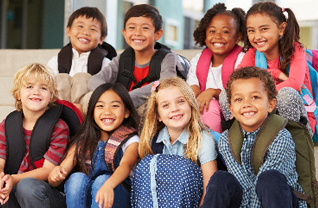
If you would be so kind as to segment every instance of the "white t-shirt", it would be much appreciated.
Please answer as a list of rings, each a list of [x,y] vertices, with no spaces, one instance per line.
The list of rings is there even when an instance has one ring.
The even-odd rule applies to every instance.
[[[206,89],[210,88],[224,90],[223,84],[222,81],[222,75],[221,73],[222,65],[221,65],[217,67],[212,67],[212,61],[209,68],[209,70],[206,85]],[[196,75],[196,71],[198,62],[202,53],[203,52],[199,53],[191,60],[191,64],[187,78],[187,82],[190,86],[195,85],[200,86],[199,81]],[[235,70],[242,60],[242,59],[245,54],[244,52],[241,52],[238,56],[235,63],[234,68],[235,68]]]
[[[72,49],[73,54],[72,59],[72,63],[71,68],[69,74],[71,77],[75,75],[76,73],[81,72],[87,73],[87,68],[88,58],[90,54],[91,51],[87,52],[84,52],[79,55],[79,54],[73,47]],[[57,75],[59,73],[58,68],[58,58],[57,56],[53,56],[49,61],[47,65],[52,71],[55,74],[53,75]],[[109,59],[105,57],[103,60],[101,70],[106,67],[109,63],[110,61]]]
[[[140,136],[136,135],[127,140],[125,144],[123,144],[121,148],[122,148],[123,153],[125,153],[126,148],[131,144],[134,143],[139,143],[140,138],[138,137]],[[133,176],[136,166],[136,164],[135,164],[130,172],[129,176],[131,181],[132,181]]]

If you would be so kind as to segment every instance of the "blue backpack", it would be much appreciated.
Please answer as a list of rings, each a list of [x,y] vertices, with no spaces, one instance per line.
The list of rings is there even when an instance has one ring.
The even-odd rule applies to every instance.
[[[149,155],[142,159],[135,170],[132,184],[131,197],[131,202],[132,208],[159,208],[169,208],[173,207],[186,208],[198,207],[203,193],[203,181],[201,169],[193,162],[183,157],[177,155],[159,154]]]
[[[318,142],[318,121],[317,117],[318,109],[318,71],[317,73],[318,67],[318,51],[307,49],[305,50],[306,54],[306,58],[309,70],[312,88],[312,95],[310,92],[306,87],[305,85],[302,85],[306,88],[301,88],[302,95],[301,96],[306,108],[307,112],[313,112],[316,122],[315,129],[315,133],[313,136],[313,142]],[[267,69],[267,63],[266,58],[264,53],[256,51],[255,56],[255,66],[265,69]],[[289,65],[286,70],[289,71]]]

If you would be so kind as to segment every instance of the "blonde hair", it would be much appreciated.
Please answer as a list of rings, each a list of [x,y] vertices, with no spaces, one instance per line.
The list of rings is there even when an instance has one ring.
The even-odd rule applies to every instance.
[[[158,121],[158,110],[157,95],[160,90],[165,89],[172,87],[178,87],[185,97],[187,101],[191,107],[191,118],[187,127],[187,132],[189,135],[185,149],[185,153],[184,156],[188,159],[192,160],[193,162],[197,163],[197,157],[199,153],[199,148],[201,148],[202,140],[202,135],[201,131],[204,130],[208,132],[206,127],[201,120],[199,108],[197,103],[196,98],[192,90],[188,84],[182,79],[178,77],[170,77],[172,78],[167,78],[161,81],[156,90],[152,92],[149,99],[143,128],[141,133],[139,145],[139,155],[142,160],[146,155],[153,154],[150,144],[152,139],[155,135],[158,132],[164,127],[163,123]]]
[[[28,81],[33,80],[37,82],[43,83],[47,84],[48,89],[51,93],[51,99],[49,104],[48,107],[52,107],[57,99],[57,94],[58,92],[55,85],[54,75],[52,74],[50,70],[43,65],[38,63],[34,63],[32,64],[26,65],[20,68],[16,73],[13,78],[14,85],[11,91],[12,94],[15,99],[15,106],[16,110],[21,111],[22,109],[22,103],[20,97],[20,92],[22,88],[26,86]]]

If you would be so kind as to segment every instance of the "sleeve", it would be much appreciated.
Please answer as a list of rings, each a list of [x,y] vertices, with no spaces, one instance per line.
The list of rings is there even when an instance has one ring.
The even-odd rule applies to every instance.
[[[172,53],[168,53],[163,60],[161,64],[160,81],[164,79],[170,77],[175,76],[177,75],[176,70],[176,54]],[[137,108],[147,100],[151,93],[152,82],[140,88],[138,88],[129,92],[131,98],[135,107],[136,108]]]
[[[186,83],[187,82],[189,86],[195,85],[200,86],[199,83],[198,79],[196,75],[196,70],[198,61],[202,53],[202,52],[198,54],[190,61],[190,68],[188,74],[187,79]]]
[[[234,69],[236,69],[242,61],[245,55],[245,52],[243,52],[239,53],[239,55],[237,57],[234,67]]]
[[[216,143],[211,135],[206,133],[204,130],[202,133],[202,146],[199,153],[200,157],[199,155],[201,165],[214,160],[217,158]]]
[[[102,68],[100,72],[96,74],[91,77],[88,83],[88,88],[90,91],[94,91],[99,85],[106,83],[115,83],[116,79],[117,79],[119,67],[119,63],[120,55],[118,55],[118,56],[112,59],[113,60],[109,62],[107,66],[104,66],[104,59]]]
[[[5,130],[5,120],[3,120],[0,124],[0,158],[4,159],[5,161],[6,159],[6,149],[7,149],[6,145]]]
[[[228,140],[227,133],[228,135],[228,129],[221,134],[219,141],[219,150],[226,164],[226,166],[228,170],[228,172],[235,176],[235,177],[239,182],[242,187],[243,191],[243,195],[241,205],[241,207],[248,207],[250,199],[251,191],[252,191],[254,187],[253,183],[242,166],[235,161],[230,150]]]
[[[295,43],[295,50],[293,59],[291,60],[289,74],[288,80],[278,84],[277,86],[277,90],[279,90],[284,87],[290,87],[298,91],[300,90],[305,78],[305,74],[308,69],[308,68],[305,56],[305,50],[297,43]]]
[[[67,125],[63,120],[59,119],[57,123],[55,125],[53,129],[50,141],[49,149],[47,151],[44,156],[44,158],[50,162],[55,165],[59,164],[62,157],[66,152],[67,145],[69,140],[69,129]]]
[[[298,178],[298,173],[297,175],[295,161],[296,161],[295,144],[289,131],[285,129],[282,129],[272,143],[269,148],[265,156],[264,160],[265,160],[264,164],[260,168],[257,177],[262,173],[267,170],[276,170],[285,175],[288,185],[292,187],[293,189],[303,193],[303,190],[297,182]],[[254,183],[257,184],[257,178]]]
[[[250,48],[245,54],[243,57],[243,58],[240,64],[238,65],[236,69],[238,69],[249,66],[255,66],[255,55],[256,49],[254,48]]]
[[[49,61],[47,65],[48,68],[52,70],[51,71],[55,74],[53,75],[57,75],[59,73],[58,69],[58,65],[57,56],[53,56],[55,57],[52,57]]]
[[[140,136],[136,135],[134,136],[129,139],[128,140],[124,145],[123,143],[122,149],[124,153],[126,149],[130,144],[135,143],[139,143],[140,138],[138,137]]]
[[[105,69],[104,68],[108,66],[108,65],[111,61],[111,60],[105,57],[102,62],[102,65],[101,70]]]

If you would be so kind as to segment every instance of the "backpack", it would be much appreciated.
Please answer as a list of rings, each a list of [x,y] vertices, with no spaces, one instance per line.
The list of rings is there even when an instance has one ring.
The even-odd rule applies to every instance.
[[[153,55],[149,64],[149,74],[145,78],[141,80],[137,83],[133,73],[134,73],[135,63],[135,55],[134,50],[130,47],[124,50],[124,51],[120,56],[118,74],[116,82],[123,84],[128,91],[132,81],[135,83],[132,89],[135,89],[140,87],[144,84],[148,82],[152,82],[160,79],[161,65],[163,60],[168,53],[172,53],[171,49],[164,45],[157,42],[154,47],[157,50],[154,55]],[[190,62],[185,57],[178,55],[179,60],[177,61],[176,68],[177,76],[178,76],[186,80],[187,76],[190,66]]]
[[[115,49],[109,44],[105,42],[104,42],[100,45],[99,43],[98,45],[95,49],[91,50],[91,51],[88,58],[87,67],[87,72],[91,74],[92,75],[97,74],[101,69],[103,60],[105,57],[112,61],[112,58],[117,56],[117,53]],[[70,42],[69,44],[68,44],[62,48],[58,54],[58,69],[59,73],[69,73],[72,65],[72,56],[73,58],[72,46]]]
[[[201,169],[193,162],[181,156],[164,154],[158,154],[154,155],[149,155],[142,159],[138,165],[134,173],[134,177],[132,185],[131,198],[131,204],[132,208],[139,208],[150,207],[159,208],[157,207],[166,208],[174,207],[187,208],[198,207],[203,193],[203,181]]]
[[[312,112],[314,115],[316,122],[315,128],[313,131],[315,130],[315,134],[313,136],[313,142],[318,142],[318,106],[318,74],[317,69],[318,71],[318,51],[306,49],[305,52],[310,77],[312,90],[312,95],[310,92],[306,87],[304,84],[302,89],[301,90],[302,94],[301,97],[305,105],[305,108],[307,112]],[[265,69],[267,69],[267,64],[265,54],[256,50],[255,57],[255,66]],[[286,70],[289,71],[289,65]]]
[[[68,126],[70,130],[70,137],[74,136],[83,121],[82,115],[78,109],[71,103],[67,101],[61,100],[57,100],[56,105],[45,112],[37,121],[32,131],[29,147],[29,151],[31,162],[33,167],[36,168],[42,167],[44,160],[43,156],[49,147],[51,135],[53,128],[60,117]],[[22,111],[13,111],[6,117],[5,124],[5,134],[7,146],[7,156],[4,171],[7,174],[16,174],[18,171],[22,161],[25,155],[25,146],[23,130],[23,115]]]
[[[264,161],[264,157],[267,150],[280,130],[286,128],[291,134],[295,143],[296,161],[296,170],[299,176],[298,181],[299,185],[303,188],[305,194],[294,191],[298,198],[305,200],[310,208],[318,207],[318,202],[317,198],[318,194],[318,183],[316,179],[314,151],[314,146],[308,129],[302,124],[276,115],[272,112],[268,117],[261,128],[257,135],[257,140],[254,142],[251,154],[251,160],[254,173],[257,174]],[[235,120],[228,133],[228,139],[232,154],[236,161],[240,164],[241,160],[240,154],[243,141],[243,136],[241,132],[239,121]]]

